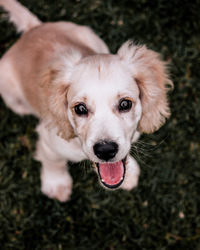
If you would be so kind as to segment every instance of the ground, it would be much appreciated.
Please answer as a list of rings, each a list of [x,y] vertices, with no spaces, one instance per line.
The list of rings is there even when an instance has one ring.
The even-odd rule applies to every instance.
[[[200,96],[200,20],[199,16],[200,0],[193,1],[181,0],[171,1],[157,0],[153,1],[143,0],[105,0],[72,0],[46,1],[20,0],[25,5],[43,21],[67,20],[91,26],[107,43],[113,53],[128,39],[132,39],[138,43],[145,44],[150,48],[161,53],[162,58],[170,62],[170,72],[174,85],[174,89],[169,95],[170,104],[172,113],[171,117],[161,129],[152,135],[144,135],[134,149],[133,153],[141,165],[141,175],[138,188],[130,192],[122,191],[109,192],[101,188],[98,183],[96,174],[87,166],[87,162],[79,164],[71,164],[70,171],[74,180],[73,194],[70,201],[63,204],[42,195],[40,191],[40,164],[32,159],[37,136],[34,129],[37,123],[36,118],[28,116],[23,118],[16,115],[6,108],[0,98],[0,241],[1,249],[27,250],[31,249],[44,250],[49,249],[88,250],[150,250],[200,250]],[[12,25],[8,24],[5,14],[0,10],[0,53],[1,55],[19,38]]]

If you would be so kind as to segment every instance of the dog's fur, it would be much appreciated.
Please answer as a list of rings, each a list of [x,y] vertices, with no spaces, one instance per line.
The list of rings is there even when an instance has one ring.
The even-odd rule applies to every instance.
[[[66,161],[72,161],[77,162],[86,159],[100,163],[105,162],[98,158],[93,149],[95,143],[107,140],[115,142],[118,146],[118,152],[111,161],[116,162],[126,159],[126,172],[121,187],[129,190],[137,185],[139,173],[138,163],[129,155],[131,144],[137,140],[140,133],[151,133],[158,129],[170,114],[167,98],[167,89],[166,84],[171,85],[166,69],[166,64],[160,60],[159,55],[143,46],[136,46],[129,41],[122,45],[116,55],[109,54],[109,50],[105,44],[90,28],[69,22],[43,23],[18,2],[14,0],[0,0],[0,5],[9,12],[11,21],[16,25],[18,31],[24,32],[20,39],[7,51],[0,61],[0,93],[8,107],[20,115],[32,114],[40,118],[40,123],[37,128],[39,135],[39,140],[37,144],[36,157],[42,164],[41,178],[42,184],[42,192],[52,198],[56,198],[61,201],[66,201],[70,196],[72,185],[72,180],[66,169]],[[131,100],[132,108],[126,112],[119,112],[118,107],[121,98]],[[74,107],[82,102],[88,109],[88,116],[80,116],[75,113]]]

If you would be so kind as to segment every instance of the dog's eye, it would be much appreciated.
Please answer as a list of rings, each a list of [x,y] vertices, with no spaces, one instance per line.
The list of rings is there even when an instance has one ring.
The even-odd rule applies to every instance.
[[[122,99],[122,101],[121,99],[118,107],[118,110],[121,112],[125,112],[130,110],[132,106],[132,102],[130,100],[126,99]]]
[[[81,104],[76,105],[74,108],[75,113],[80,116],[84,116],[88,115],[88,110],[85,104],[83,103],[79,103]]]

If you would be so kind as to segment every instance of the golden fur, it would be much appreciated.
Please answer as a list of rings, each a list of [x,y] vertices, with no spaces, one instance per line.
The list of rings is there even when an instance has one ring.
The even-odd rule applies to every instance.
[[[133,77],[138,84],[140,91],[140,95],[142,106],[142,114],[140,122],[139,120],[138,128],[141,133],[152,133],[160,128],[168,117],[170,116],[170,111],[169,104],[167,98],[167,93],[173,85],[168,75],[167,70],[166,63],[161,60],[159,54],[153,51],[148,49],[144,46],[134,46],[131,42],[127,42],[120,50],[118,53],[121,57],[123,59],[127,60],[130,68],[132,67],[133,73]]]

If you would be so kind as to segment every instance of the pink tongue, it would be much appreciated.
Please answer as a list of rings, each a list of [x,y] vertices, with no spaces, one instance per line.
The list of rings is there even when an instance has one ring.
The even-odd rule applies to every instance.
[[[119,183],[123,178],[124,173],[124,169],[122,161],[118,161],[120,162],[110,163],[105,163],[99,164],[99,170],[100,176],[103,182],[107,184],[108,185],[115,185]]]

